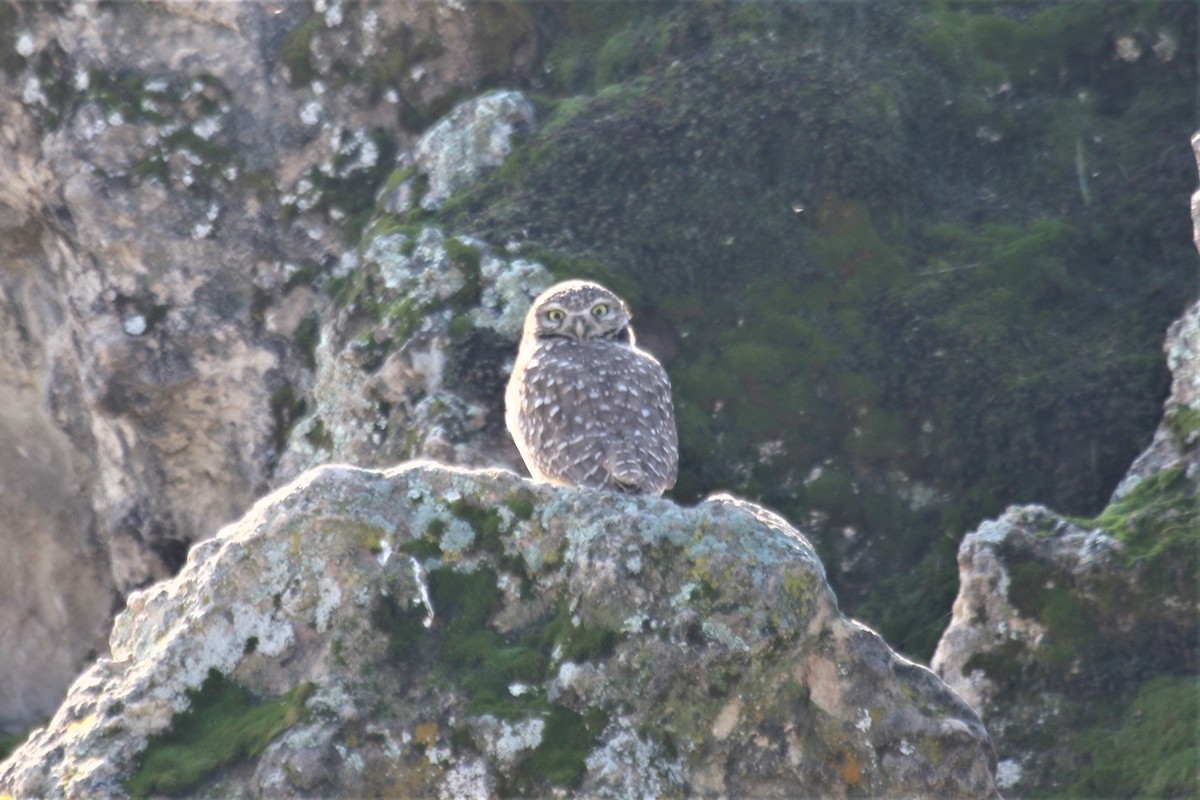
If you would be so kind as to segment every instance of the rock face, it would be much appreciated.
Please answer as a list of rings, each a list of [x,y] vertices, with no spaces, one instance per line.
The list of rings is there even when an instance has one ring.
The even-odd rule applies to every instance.
[[[567,790],[585,796],[994,796],[992,747],[977,717],[930,672],[895,655],[876,634],[840,614],[819,562],[805,539],[773,513],[722,495],[685,510],[668,501],[538,486],[503,472],[475,472],[417,463],[382,472],[335,466],[314,470],[259,502],[244,519],[195,547],[178,577],[134,593],[113,627],[110,652],[78,678],[50,726],[38,731],[0,768],[0,791],[22,796],[96,798],[169,791],[227,797],[546,795]],[[218,686],[262,717],[280,708],[276,736],[181,785],[161,765],[165,746],[177,747],[190,719],[238,730],[236,703],[209,703]]]
[[[1196,582],[1200,484],[1200,380],[1200,304],[1195,305],[1171,327],[1165,347],[1175,381],[1162,426],[1102,514],[1092,520],[1071,520],[1040,506],[1015,507],[966,536],[959,551],[960,589],[951,620],[932,661],[933,668],[980,713],[996,741],[999,759],[998,788],[1019,797],[1047,788],[1082,795],[1143,792],[1154,796],[1194,794],[1198,788],[1194,760],[1194,731],[1200,715],[1196,707],[1200,606]]]
[[[424,209],[435,209],[443,205],[450,196],[475,182],[486,169],[499,167],[511,150],[513,133],[529,133],[535,125],[535,112],[529,101],[517,91],[497,91],[460,105],[420,138],[413,154],[418,168],[428,176],[429,189],[420,202]]]
[[[104,648],[104,633],[128,592],[176,572],[192,542],[240,515],[265,491],[298,473],[278,465],[325,460],[329,453],[306,426],[290,456],[284,452],[296,422],[314,411],[313,385],[346,365],[332,358],[319,377],[313,360],[323,324],[334,325],[333,299],[320,291],[347,251],[348,219],[372,206],[379,185],[455,97],[473,92],[494,69],[478,40],[497,19],[452,3],[315,4],[193,3],[34,5],[0,1],[0,262],[0,510],[8,523],[0,528],[0,704],[0,732],[22,732],[54,711],[74,673]],[[456,398],[438,410],[401,414],[422,441],[436,431],[470,424],[468,405]],[[345,460],[379,443],[378,400],[358,395],[344,404],[372,410]],[[520,26],[510,27],[506,66],[530,63]],[[502,130],[489,129],[480,158],[498,158],[506,147]],[[507,95],[495,117],[530,110]],[[365,390],[368,375],[355,368],[352,388]],[[396,462],[391,449],[376,447],[374,455]],[[322,400],[336,406],[346,389]]]

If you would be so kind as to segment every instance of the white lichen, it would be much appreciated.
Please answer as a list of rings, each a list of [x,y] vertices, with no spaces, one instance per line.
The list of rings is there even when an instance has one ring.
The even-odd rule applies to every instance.
[[[135,314],[125,319],[122,324],[125,333],[131,336],[139,336],[145,333],[147,329],[147,320],[142,314]]]

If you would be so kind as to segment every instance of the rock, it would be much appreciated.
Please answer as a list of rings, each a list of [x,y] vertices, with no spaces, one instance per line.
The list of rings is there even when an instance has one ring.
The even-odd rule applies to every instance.
[[[450,196],[477,180],[485,170],[500,166],[513,147],[512,138],[515,133],[531,133],[535,124],[535,112],[529,101],[517,91],[496,91],[458,105],[450,114],[421,137],[415,148],[415,165],[429,177],[429,189],[420,202],[422,208],[433,210],[441,207]]]
[[[375,466],[422,457],[460,466],[520,466],[519,456],[504,428],[499,404],[530,300],[554,280],[540,263],[502,255],[487,243],[469,236],[447,236],[439,226],[427,225],[395,230],[386,226],[364,234],[361,258],[347,260],[330,313],[324,313],[313,345],[315,373],[310,402],[282,451],[275,477],[281,482],[329,459]]]
[[[312,386],[354,371],[337,360],[343,349],[319,346],[339,308],[324,289],[344,254],[353,216],[370,210],[380,185],[454,97],[466,96],[497,68],[480,57],[481,18],[466,5],[422,2],[285,4],[203,3],[0,6],[0,324],[0,432],[0,507],[9,523],[0,529],[0,544],[13,574],[0,585],[0,733],[20,733],[55,710],[74,673],[104,648],[104,635],[127,593],[177,571],[191,543],[239,516],[264,492],[298,473],[278,468],[297,459],[284,451],[291,438],[313,464],[336,454],[365,463],[394,463],[406,439],[397,413],[396,450],[378,446],[389,416],[374,396],[353,397],[359,425],[322,428],[312,410],[337,405],[345,391],[315,401]],[[457,389],[452,398],[415,418],[429,423],[413,437],[438,453],[480,462],[478,451],[437,437],[475,426],[481,411]],[[493,127],[519,120],[521,103],[493,102]],[[492,165],[509,144],[503,137],[470,154]],[[319,378],[315,359],[330,356]]]
[[[1071,520],[1040,506],[1015,507],[966,536],[959,549],[960,588],[951,619],[931,663],[935,671],[981,714],[996,741],[1000,763],[997,787],[1018,797],[1050,789],[1084,794],[1124,791],[1112,783],[1112,771],[1124,774],[1129,791],[1182,796],[1195,792],[1195,773],[1171,764],[1172,755],[1195,746],[1188,734],[1198,722],[1194,676],[1200,644],[1200,599],[1196,596],[1197,550],[1200,541],[1198,427],[1200,416],[1200,306],[1199,302],[1170,328],[1165,347],[1174,379],[1163,422],[1148,449],[1135,462],[1107,508],[1094,520]],[[1145,743],[1146,753],[1121,746],[1116,755],[1095,742],[1121,741],[1123,736]],[[1166,706],[1166,719],[1146,710]],[[1133,732],[1142,720],[1148,730]],[[1149,697],[1170,698],[1153,704]]]
[[[1183,467],[1194,481],[1200,479],[1200,367],[1200,303],[1194,304],[1169,328],[1164,346],[1172,376],[1171,393],[1164,405],[1164,416],[1154,435],[1152,442],[1134,462],[1127,476],[1117,488],[1114,497],[1119,498],[1144,477],[1175,467]]]
[[[110,651],[76,680],[59,712],[0,767],[0,791],[20,796],[96,798],[165,791],[232,797],[559,794],[601,797],[653,795],[994,797],[992,747],[977,717],[929,671],[894,654],[876,634],[840,614],[818,559],[803,536],[769,511],[722,495],[685,510],[668,501],[533,485],[508,473],[410,464],[382,472],[335,465],[314,470],[259,502],[243,519],[194,547],[178,577],[134,593],[113,627]],[[246,706],[273,725],[247,757],[213,765],[191,785],[168,785],[169,773],[154,771],[167,730],[191,731],[186,709],[230,735],[246,731]]]

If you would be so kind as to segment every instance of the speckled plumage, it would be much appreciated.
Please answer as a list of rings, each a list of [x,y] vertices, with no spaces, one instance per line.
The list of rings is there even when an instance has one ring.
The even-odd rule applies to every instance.
[[[533,478],[558,485],[579,486],[643,494],[660,494],[675,484],[678,463],[677,438],[669,380],[663,367],[650,355],[636,347],[628,310],[621,299],[597,283],[570,281],[553,286],[535,299],[525,321],[524,332],[506,392],[506,423]]]

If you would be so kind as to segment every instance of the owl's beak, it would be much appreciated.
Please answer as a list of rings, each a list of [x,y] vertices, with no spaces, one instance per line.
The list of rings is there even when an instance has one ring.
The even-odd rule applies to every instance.
[[[570,329],[573,336],[577,341],[583,341],[587,330],[588,322],[586,318],[579,316],[572,320]]]

